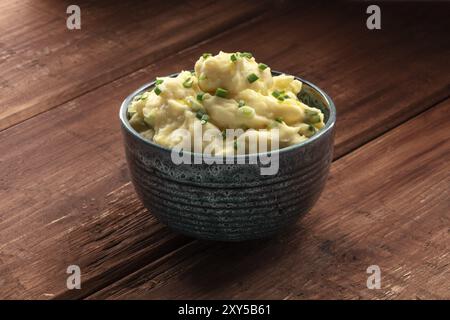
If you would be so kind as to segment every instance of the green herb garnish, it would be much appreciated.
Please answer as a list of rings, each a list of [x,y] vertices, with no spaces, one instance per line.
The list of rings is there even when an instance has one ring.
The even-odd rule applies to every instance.
[[[202,93],[198,93],[196,97],[197,100],[199,101],[203,101],[203,100],[205,93],[201,92]]]
[[[186,79],[183,83],[183,87],[187,88],[191,88],[193,83],[193,79],[190,77]]]
[[[204,114],[200,120],[201,120],[201,124],[203,125],[207,123],[209,119],[209,116],[206,114]]]
[[[280,91],[276,90],[272,92],[272,96],[273,96],[279,100],[280,101],[284,101],[284,91]]]
[[[254,73],[250,74],[247,78],[248,82],[251,83],[252,83],[259,79],[259,77],[255,74]]]
[[[319,113],[313,110],[310,110],[306,109],[305,111],[306,117],[306,122],[313,124],[321,122],[321,119]]]
[[[217,96],[222,98],[226,98],[228,94],[228,90],[221,88],[217,88],[215,94]]]
[[[309,122],[313,124],[318,123],[322,120],[321,119],[319,115],[312,115],[314,116],[310,116],[308,120]]]
[[[259,63],[258,66],[258,68],[262,71],[263,71],[267,68],[269,67],[267,65],[263,63]]]
[[[197,110],[196,116],[201,122],[201,124],[206,124],[208,122],[209,118],[209,117],[205,111],[201,110],[199,110],[198,112]]]
[[[249,117],[253,116],[255,114],[255,110],[252,108],[248,106],[244,106],[239,109],[239,110],[244,116]]]

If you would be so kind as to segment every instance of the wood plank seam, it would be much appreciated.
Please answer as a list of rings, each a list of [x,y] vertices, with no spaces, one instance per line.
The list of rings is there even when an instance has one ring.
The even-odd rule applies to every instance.
[[[394,129],[412,120],[417,117],[418,117],[439,105],[445,102],[450,98],[450,93],[442,98],[434,102],[427,106],[422,110],[418,112],[412,114],[408,117],[398,123],[394,126],[390,127],[386,127],[386,130],[384,130],[366,140],[361,144],[347,150],[341,154],[334,155],[333,162],[334,162],[347,155],[363,147],[372,141],[377,139],[382,136]]]
[[[4,131],[39,115],[53,110],[91,92],[108,85],[116,81],[126,77],[141,70],[169,59],[174,56],[190,50],[203,44],[211,41],[236,30],[248,25],[254,24],[266,17],[266,15],[270,15],[270,12],[268,13],[262,10],[266,7],[262,6],[258,11],[252,12],[252,15],[248,15],[236,18],[228,22],[226,26],[222,26],[224,31],[220,31],[212,36],[207,35],[201,39],[186,46],[149,64],[143,64],[108,81],[95,86],[93,86],[79,94],[73,96],[68,99],[56,104],[45,110],[37,113],[25,119],[0,129],[0,132]],[[288,10],[286,9],[281,12],[283,14],[287,14]]]
[[[428,112],[432,109],[445,102],[450,96],[446,96],[448,98],[442,99],[438,102],[433,104],[429,107],[423,111],[415,115],[400,123],[396,126],[368,140],[356,148],[352,149],[347,152],[340,155],[332,160],[334,162],[365,146],[367,144],[382,137],[383,136],[393,130],[408,122],[412,121],[416,118],[420,117],[422,114]],[[150,264],[155,264],[157,265],[159,261],[165,260],[167,257],[172,255],[176,252],[180,250],[180,248],[177,248],[161,256],[156,260],[151,262]],[[192,243],[198,242],[198,240],[188,238],[182,247],[186,247],[192,245]],[[135,273],[141,269],[136,269],[129,274],[109,282],[113,283],[126,277],[131,276]],[[72,296],[64,294],[60,296],[55,296],[54,299],[64,299]],[[89,298],[94,292],[77,297],[82,299]],[[98,288],[97,291],[107,287],[107,284],[102,288]]]
[[[418,119],[426,113],[430,113],[437,108],[450,101],[450,99],[445,99],[441,103],[433,105],[432,107],[412,118],[407,121],[403,122],[404,125],[410,122],[416,121]],[[182,262],[182,259],[173,263],[170,268],[158,273],[156,273],[150,277],[145,278],[144,282],[153,282],[153,280],[166,272],[172,269]],[[178,249],[166,256],[161,258],[157,261],[155,261],[148,265],[147,268],[153,267],[158,268],[161,261],[164,261],[182,249]],[[131,282],[135,279],[138,279],[140,275],[139,270],[138,270],[130,274],[127,280]],[[401,130],[400,126],[398,126],[393,129],[386,132],[385,134],[381,135],[376,139],[371,140],[374,144],[375,140],[382,139],[384,135],[391,133],[391,131],[396,130]],[[184,248],[188,248],[189,251],[190,246],[200,241],[194,239],[184,246]],[[199,254],[199,250],[198,249],[191,253],[191,251],[188,255],[184,255],[184,257]],[[220,243],[214,248],[210,248],[207,244],[203,243],[206,247],[206,250],[211,249],[215,249],[220,248]],[[351,154],[354,150],[353,151],[346,154],[346,155],[351,156]],[[384,207],[388,207],[388,204],[383,204]],[[116,292],[120,292],[119,288]],[[85,298],[92,297],[90,295]],[[438,144],[442,146],[442,143]],[[203,245],[201,248],[203,249]]]
[[[123,236],[119,236],[119,238],[118,238],[123,245],[117,245],[120,249],[126,256],[127,252],[127,251],[134,255],[130,256],[132,257],[117,259],[117,257],[116,256],[112,256],[108,258],[109,253],[115,254],[116,253],[112,250],[106,249],[118,243],[113,239],[108,239],[108,237],[103,237],[106,239],[98,242],[102,242],[98,244],[98,245],[101,250],[103,246],[104,251],[96,250],[94,251],[96,252],[90,252],[90,256],[87,260],[83,258],[83,261],[89,262],[85,265],[89,267],[91,273],[93,274],[91,275],[100,276],[98,275],[105,277],[106,280],[109,273],[108,269],[109,270],[115,270],[118,265],[122,266],[126,268],[126,262],[124,265],[123,261],[125,260],[127,261],[129,265],[135,265],[135,258],[137,258],[138,262],[142,262],[139,257],[143,258],[141,257],[149,256],[149,252],[147,252],[149,250],[144,249],[142,249],[142,247],[147,245],[148,244],[153,245],[152,241],[147,241],[149,233],[146,232],[141,229],[135,232],[134,235],[125,230],[124,231],[120,231],[121,225],[128,229],[134,225],[134,224],[131,220],[130,222],[126,224],[121,221],[120,215],[115,218],[119,218],[114,222],[114,221],[110,224],[105,225],[109,228],[106,230],[114,229],[118,231],[122,235],[126,235],[128,232],[128,236],[136,236],[136,237],[132,239],[141,239],[138,244],[134,242],[137,240],[131,241],[126,241],[126,240]],[[334,89],[334,84],[335,82],[337,86],[339,82],[339,78],[332,81],[325,81],[321,76],[320,78],[320,73],[315,72],[311,72],[308,68],[309,72],[310,73],[306,72],[296,65],[290,65],[288,64],[286,71],[290,71],[294,74],[303,74],[307,80],[308,79],[309,79],[313,81],[317,81],[317,84],[327,89],[327,92],[329,89],[332,96],[336,98],[336,102],[338,102],[338,109],[340,105],[342,107],[339,109],[344,111],[340,114],[342,114],[342,118],[343,122],[340,122],[346,124],[347,128],[346,130],[341,132],[347,132],[350,128],[350,132],[353,129],[348,126],[352,126],[352,122],[357,121],[359,117],[353,117],[348,115],[349,111],[351,113],[354,108],[356,113],[358,109],[358,105],[362,103],[366,105],[371,104],[371,101],[373,104],[373,108],[365,111],[370,113],[371,109],[375,111],[381,109],[379,108],[384,108],[383,104],[379,103],[373,103],[380,100],[373,99],[374,101],[373,102],[371,98],[368,102],[367,99],[361,99],[357,100],[352,103],[347,103],[348,99],[350,99],[354,97],[359,97],[359,92],[365,92],[372,92],[371,88],[370,86],[362,87],[358,88],[361,90],[357,90],[355,91],[359,91],[352,94],[346,94],[348,95],[343,97],[338,93],[341,91]],[[439,92],[435,90],[433,95],[427,95],[428,98],[425,97],[417,99],[411,102],[409,102],[412,99],[407,99],[407,103],[400,104],[399,108],[391,108],[396,112],[391,112],[390,115],[394,121],[395,122],[403,121],[405,118],[413,116],[412,114],[415,112],[418,113],[418,110],[422,110],[425,106],[432,104],[443,96],[446,95],[448,91],[445,86],[441,87]],[[371,124],[366,123],[363,125],[359,125],[360,130],[355,133],[360,136],[356,140],[358,141],[354,141],[350,143],[346,143],[351,140],[349,139],[348,135],[346,135],[347,139],[339,139],[337,140],[340,147],[339,149],[346,150],[352,149],[353,150],[363,143],[364,141],[369,139],[372,140],[373,135],[379,134],[379,133],[388,131],[389,130],[391,126],[395,126],[389,121],[386,121],[386,119],[384,119],[384,123],[382,125],[378,126],[378,130],[376,126],[374,131],[373,129],[372,131],[372,126],[369,125]],[[79,232],[74,232],[75,236],[74,237],[69,239],[70,240],[75,240],[74,243],[77,244],[86,245],[89,253],[93,247],[91,247],[96,245],[95,241],[99,239],[97,236],[99,234],[104,236],[105,232],[98,232],[97,234],[98,228],[93,229],[89,227],[93,226],[88,224],[84,232],[80,227]],[[159,64],[157,69],[156,66],[152,66],[151,70],[142,74],[147,74],[147,77],[139,76],[139,73],[135,76],[142,80],[139,81],[141,82],[134,81],[132,86],[131,84],[127,85],[127,83],[131,80],[126,80],[129,78],[127,77],[126,76],[125,81],[121,81],[123,86],[124,85],[130,89],[125,90],[121,90],[121,94],[116,95],[114,99],[114,104],[115,106],[119,101],[119,100],[135,87],[146,81],[149,77],[153,77],[154,73],[158,71],[159,66]],[[108,177],[112,170],[113,171],[117,169],[121,172],[122,172],[121,176],[125,176],[126,166],[123,162],[123,159],[119,159],[117,158],[118,154],[118,152],[110,150],[110,148],[105,148],[105,150],[100,150],[99,149],[100,153],[99,157],[105,159],[105,160],[109,159],[109,161],[119,160],[120,166],[119,168],[114,167],[109,169],[111,171],[106,174]],[[66,120],[68,125],[69,125],[70,129],[64,129],[64,132],[70,133],[70,135],[77,131],[72,129],[74,129],[73,122],[77,122],[79,121],[75,121],[77,113],[73,113],[68,119],[64,117],[63,116],[64,122],[66,122]],[[433,78],[435,82],[437,81],[442,85],[442,83],[446,84],[448,83],[447,79],[442,79],[444,77],[436,77],[439,78],[433,77],[432,77],[432,73],[428,74],[422,72],[422,78],[428,79],[427,74],[430,78],[431,79],[427,81],[430,82]],[[384,86],[385,89],[382,90],[376,90],[375,89],[376,95],[371,95],[371,97],[376,98],[374,97],[381,96],[392,97],[392,91],[386,89],[388,87]],[[192,59],[199,56],[197,54],[201,54],[203,50],[207,51],[208,49],[209,43],[208,46],[203,46],[194,50],[195,55],[191,50],[189,57],[184,59]],[[74,141],[83,141],[82,145],[84,145],[84,147],[88,146],[89,144],[90,139],[89,139],[84,135],[74,135]],[[94,141],[91,141],[91,145],[94,144],[95,148],[99,148],[107,143],[107,145],[110,145],[111,143],[110,139],[98,139],[101,140],[106,140],[101,143],[99,143],[95,138]],[[259,54],[257,49],[254,53],[258,53],[257,57],[258,56],[262,53],[263,60],[268,60],[268,57],[273,56],[266,52],[264,50],[262,46]],[[61,112],[61,110],[65,110],[66,108],[63,107],[56,110],[56,113],[46,114],[43,115],[46,117],[51,117],[55,115],[54,119],[59,119],[58,116],[58,112]],[[113,99],[101,99],[106,101],[101,101],[97,103],[97,107],[107,104],[111,106],[111,102]],[[386,103],[388,108],[390,104],[398,103],[397,99],[392,99],[388,98],[390,99],[384,99],[385,105]],[[111,209],[111,208],[108,204],[105,209],[105,207],[98,207],[102,209],[99,212],[103,215],[104,213],[108,213]],[[317,67],[314,69],[319,70],[325,70],[325,72],[322,72],[323,74],[330,73],[336,69],[332,68],[324,68],[326,69],[318,68]],[[231,48],[231,50],[238,49],[241,47],[237,46],[236,47],[236,42],[235,42],[230,45],[225,44],[225,48]],[[280,65],[286,64],[286,59],[283,59],[279,60],[276,55],[274,56],[273,57],[274,61],[281,61]],[[33,127],[32,125],[33,123],[37,123],[37,121],[31,121],[25,124],[26,125],[24,126],[28,128],[28,130]],[[289,51],[290,52],[292,48],[295,52],[296,47],[295,46],[284,46],[284,50]],[[60,206],[58,206],[55,210],[54,207],[48,207],[47,210],[53,210],[51,211],[65,209],[64,207]],[[109,115],[113,113],[110,112],[114,112],[114,108],[112,107],[107,108],[110,110],[108,116],[108,113],[104,113],[104,117],[106,115],[109,119]],[[53,213],[50,218],[47,222],[54,221],[53,219],[55,219],[59,216]],[[414,112],[408,111],[402,116],[402,112],[407,110],[405,109],[408,107],[412,107],[413,110],[415,110]],[[167,239],[171,240],[171,237],[167,237],[167,234],[165,235],[166,239],[162,239],[163,245],[167,244]],[[30,286],[26,286],[26,282],[25,281],[24,284],[24,288],[28,288],[30,293],[31,292],[36,288],[31,288]],[[90,234],[95,238],[91,240],[93,242],[87,241],[87,235]],[[13,183],[13,186],[10,186],[10,190],[14,189],[18,191],[23,191],[24,189],[17,189]],[[182,61],[177,64],[178,68],[180,68],[184,67],[185,62],[184,64]],[[153,222],[154,230],[160,230],[160,227]],[[184,57],[182,56],[175,56],[173,60],[180,60]],[[135,249],[139,247],[140,254],[133,254]],[[11,133],[12,135],[19,128],[22,126],[18,126],[13,129]],[[89,154],[89,152],[85,152],[85,153],[78,155],[78,157],[84,156]],[[351,74],[345,74],[347,78],[356,78],[351,76],[353,75]],[[75,104],[74,103],[73,108],[79,107],[80,106],[80,102],[77,103],[79,104]],[[52,292],[57,293],[58,291],[52,291],[53,290],[49,288],[48,290],[44,292]],[[29,198],[32,205],[32,201],[36,201],[36,199],[31,197]],[[114,185],[114,187],[112,190],[116,190],[120,185]],[[143,237],[135,234],[140,232],[143,232]],[[222,45],[218,46],[215,46],[217,50],[222,48]],[[139,216],[137,216],[133,214],[132,216],[131,214],[131,219],[133,219],[133,216],[139,219]],[[72,107],[68,106],[66,110],[70,112],[70,111]],[[133,199],[133,202],[136,202],[136,197],[132,197],[129,199]],[[74,179],[66,179],[64,180],[60,179],[61,182],[68,180],[70,181]],[[129,195],[132,188],[128,186],[128,191]],[[84,99],[82,103],[86,104],[86,100],[89,101],[89,98],[88,99]],[[90,97],[93,94],[88,94],[83,97]],[[100,195],[98,193],[94,193],[98,196],[103,197],[104,194]],[[117,227],[113,227],[112,223],[117,223]],[[109,178],[108,178],[105,178],[106,182],[104,180],[103,183],[107,183]],[[85,188],[80,183],[79,184],[79,188]],[[57,132],[51,131],[54,134],[58,134],[58,130],[55,131]],[[14,136],[11,136],[9,140],[14,140]],[[77,197],[81,197],[84,195],[80,194],[77,194]],[[242,43],[249,43],[248,39],[245,39],[248,41],[244,42],[239,42]],[[121,181],[122,184],[125,184],[128,180],[126,181]],[[70,141],[70,137],[67,137],[67,139],[62,139]],[[420,69],[417,69],[418,73],[421,74]],[[117,200],[126,200],[126,199],[122,197],[122,198]],[[153,248],[148,249],[154,251],[157,251]],[[334,65],[337,61],[331,61]],[[70,246],[74,242],[69,241]],[[392,66],[392,64],[388,63],[387,66]],[[170,70],[170,68],[166,68],[163,70]],[[109,260],[110,258],[112,263],[110,264],[108,260]],[[5,184],[5,187],[8,188],[8,184]],[[287,38],[283,40],[289,40],[289,37],[287,37]],[[317,46],[312,46],[312,47],[317,49]],[[113,88],[117,85],[113,84],[112,87]],[[106,86],[106,88],[111,88],[111,86]],[[351,87],[347,90],[351,92]],[[62,151],[62,153],[65,149],[67,151],[65,147],[64,147]],[[53,189],[49,188],[48,191],[49,192]],[[129,251],[127,247],[129,245],[131,245],[129,249]],[[155,255],[153,251],[152,256],[155,257]],[[413,81],[412,83],[415,88],[415,84]],[[44,135],[45,134],[49,131],[44,131]],[[148,214],[145,214],[145,217],[148,217]],[[222,42],[222,38],[219,38],[221,41],[218,42]],[[227,36],[228,40],[229,40],[230,36]],[[406,90],[410,92],[414,90]],[[36,251],[30,251],[30,252],[34,253]],[[96,270],[92,270],[95,266]],[[394,95],[393,94],[394,98],[398,96]],[[361,113],[362,116],[366,113]],[[102,176],[97,179],[102,179]],[[44,228],[40,228],[43,230],[45,229],[45,225]],[[41,272],[36,272],[37,275]],[[336,45],[334,45],[334,47],[339,47]],[[349,84],[347,80],[345,83]],[[7,132],[5,132],[5,137],[7,134]],[[340,143],[339,142],[339,141],[343,141],[344,142]],[[73,228],[71,227],[68,229],[70,230]],[[188,49],[184,50],[183,51],[183,52],[187,50],[190,50]],[[355,75],[358,76],[359,72]],[[298,53],[299,51],[298,49],[296,52]],[[171,64],[169,63],[165,63],[169,65]],[[320,67],[323,64],[319,64]],[[383,81],[383,79],[382,79],[378,81]],[[89,121],[89,118],[85,120]],[[118,138],[118,135],[114,137]],[[90,150],[89,148],[90,152],[92,152],[91,148]],[[92,163],[97,163],[98,161],[94,162]],[[35,168],[32,165],[31,168]],[[40,195],[43,192],[39,192]],[[101,227],[101,221],[99,221]],[[57,236],[56,239],[60,239]],[[49,241],[49,244],[51,244],[51,241]],[[106,188],[108,189],[106,190],[111,190],[111,189]],[[143,211],[142,208],[139,210]],[[102,220],[107,220],[106,218]],[[75,222],[78,223],[79,220]],[[142,214],[141,213],[141,218],[142,218]],[[442,81],[438,81],[440,79]],[[424,93],[426,93],[425,91],[424,89]],[[59,145],[57,144],[55,143],[55,145]],[[142,219],[140,219],[141,223]],[[56,223],[57,225],[60,223]],[[10,224],[6,224],[7,226]],[[18,278],[16,279],[20,279],[22,278]],[[97,92],[96,90],[94,93]],[[132,207],[135,208],[136,210],[136,207]],[[59,291],[60,292],[60,293],[63,291]],[[312,56],[315,57],[315,55]],[[327,66],[326,63],[325,66]],[[355,126],[358,127],[358,125]],[[113,133],[113,131],[110,132]],[[67,218],[64,219],[67,220]],[[158,252],[160,252],[159,249]],[[36,293],[39,294],[39,292]],[[357,40],[359,39],[354,39]],[[340,86],[343,87],[345,86]],[[69,103],[70,104],[73,102]],[[345,103],[346,105],[343,104]],[[374,121],[376,120],[375,118]],[[59,126],[59,121],[58,124]],[[62,122],[61,125],[63,124]],[[5,142],[7,141],[6,139]],[[344,146],[347,145],[346,147]],[[337,155],[338,156],[339,152]],[[119,262],[121,263],[116,263]],[[25,280],[26,281],[26,277]]]
[[[141,263],[139,267],[136,268],[128,273],[121,276],[113,277],[109,277],[108,280],[103,282],[104,285],[93,288],[87,292],[83,292],[83,294],[78,294],[75,291],[75,296],[72,291],[67,291],[59,295],[52,296],[50,300],[57,300],[76,299],[80,300],[82,299],[86,299],[95,294],[105,288],[127,277],[139,272],[142,269],[150,265],[154,265],[158,266],[164,262],[169,258],[178,252],[190,247],[190,246],[195,243],[199,241],[195,239],[186,239],[186,241],[179,243],[177,247],[175,243],[172,244],[173,249],[161,254],[160,256],[154,257],[146,263]],[[160,274],[167,272],[169,270],[163,270]],[[92,282],[97,279],[93,278],[88,281]],[[179,263],[185,260],[181,259],[174,267]]]

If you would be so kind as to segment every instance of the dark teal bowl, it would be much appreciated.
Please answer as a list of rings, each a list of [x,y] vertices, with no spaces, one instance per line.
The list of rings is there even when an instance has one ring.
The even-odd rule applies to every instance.
[[[135,189],[145,207],[163,223],[176,231],[196,238],[223,241],[239,241],[269,237],[294,224],[299,218],[310,210],[318,199],[325,185],[332,159],[336,112],[333,102],[322,90],[305,80],[298,78],[304,84],[298,98],[311,106],[319,108],[325,113],[325,127],[313,136],[302,143],[271,152],[270,155],[279,154],[279,169],[276,175],[260,175],[260,168],[266,166],[261,163],[249,164],[248,159],[253,155],[243,155],[234,157],[244,157],[246,164],[174,164],[171,158],[171,150],[144,139],[130,126],[127,115],[127,108],[133,97],[152,87],[154,82],[145,85],[126,98],[122,104],[120,111],[120,116],[124,138],[127,161]],[[273,71],[274,76],[281,73]],[[190,156],[196,155],[188,152]]]

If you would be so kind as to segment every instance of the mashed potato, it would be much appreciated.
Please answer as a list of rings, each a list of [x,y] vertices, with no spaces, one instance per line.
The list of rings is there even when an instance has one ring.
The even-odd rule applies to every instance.
[[[214,154],[232,154],[239,143],[254,139],[273,139],[276,130],[280,148],[296,144],[309,138],[324,126],[324,114],[318,109],[310,107],[300,101],[297,96],[303,86],[301,82],[288,75],[272,76],[270,68],[266,64],[257,63],[250,53],[229,53],[221,52],[216,55],[205,54],[195,63],[195,72],[182,71],[176,78],[167,77],[157,78],[155,88],[134,98],[128,109],[130,123],[144,138],[149,139],[162,146],[172,148],[180,144],[183,138],[182,132],[189,132],[193,136],[196,127],[201,126],[203,131],[213,130],[220,139],[208,140],[201,142],[204,151],[213,141],[215,145]],[[228,133],[227,129],[237,129],[238,134],[231,139],[226,138]]]

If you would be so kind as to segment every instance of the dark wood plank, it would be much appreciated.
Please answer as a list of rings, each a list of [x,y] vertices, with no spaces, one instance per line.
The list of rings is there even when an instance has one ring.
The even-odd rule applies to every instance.
[[[192,1],[155,1],[144,3],[140,1],[91,1],[85,0],[77,2],[81,9],[81,30],[67,30],[66,25],[66,8],[73,2],[48,0],[29,2],[6,0],[0,6],[0,62],[2,69],[0,80],[0,130],[4,129],[51,108],[104,84],[223,31],[249,19],[257,17],[265,8],[265,2],[243,1],[220,2],[208,0]]]
[[[252,22],[131,74],[0,133],[0,194],[0,272],[3,282],[0,292],[1,297],[84,297],[153,261],[162,261],[175,250],[192,240],[171,233],[155,221],[139,204],[130,185],[122,149],[117,112],[121,100],[135,88],[157,76],[188,68],[202,52],[224,50],[249,50],[276,69],[297,74],[313,81],[330,93],[338,106],[337,156],[341,156],[427,108],[448,95],[448,66],[440,63],[448,55],[450,44],[445,36],[449,21],[439,18],[443,11],[440,7],[433,10],[409,10],[410,16],[396,15],[402,11],[395,6],[383,11],[385,27],[383,34],[369,33],[356,13],[363,9],[355,3],[349,7],[326,7],[311,5],[305,10],[294,10],[288,15],[275,14],[266,21]],[[65,270],[69,264],[80,264],[83,275],[82,290],[67,291]],[[265,39],[275,41],[269,51]]]
[[[244,243],[225,244],[196,241],[93,295],[91,298],[103,298],[180,299],[184,298],[197,299],[370,299],[376,298],[417,299],[450,299],[448,283],[450,259],[449,253],[450,197],[449,193],[450,177],[450,143],[448,131],[450,104],[448,100],[335,162],[327,187],[315,208],[291,231],[273,240]],[[366,268],[377,264],[381,270],[381,290],[369,290],[366,286],[367,277]]]

